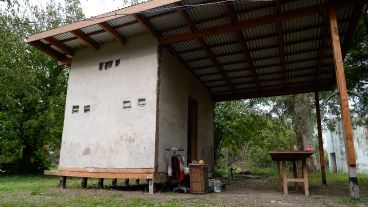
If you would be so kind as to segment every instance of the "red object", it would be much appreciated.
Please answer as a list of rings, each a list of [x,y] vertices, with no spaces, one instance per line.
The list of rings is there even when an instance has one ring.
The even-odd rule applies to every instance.
[[[306,149],[307,153],[308,152],[312,151],[312,147],[311,146],[307,146]]]

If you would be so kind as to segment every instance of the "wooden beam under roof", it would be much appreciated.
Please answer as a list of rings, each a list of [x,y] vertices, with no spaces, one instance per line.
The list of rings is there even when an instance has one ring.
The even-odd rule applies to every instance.
[[[73,56],[74,52],[72,48],[64,44],[53,37],[48,37],[43,40],[47,41],[49,44],[53,45],[65,53],[69,54],[69,55]]]
[[[108,24],[110,23],[104,22],[103,22],[98,24],[102,29],[103,27],[103,30],[112,36],[115,40],[121,44],[124,44],[125,40],[123,36],[116,31],[113,27]]]
[[[227,94],[219,95],[215,96],[215,100],[216,102],[233,100],[245,99],[256,98],[265,97],[278,96],[296,94],[313,92],[317,90],[322,91],[326,91],[331,90],[336,87],[334,85],[330,83],[325,83],[327,84],[321,84],[317,85],[311,84],[305,84],[297,86],[290,88],[283,88],[281,84],[279,88],[269,89],[264,89],[261,93],[255,90],[233,94]]]
[[[259,79],[253,63],[249,48],[248,47],[244,36],[242,30],[239,30],[235,32],[240,43],[241,48],[246,59],[248,65],[254,78],[257,82],[257,86],[261,91],[261,87]],[[225,7],[232,22],[233,23],[238,23],[239,21],[234,8],[232,2],[225,4]]]
[[[79,38],[82,42],[83,43],[88,46],[91,47],[96,50],[99,48],[98,44],[89,36],[80,30],[79,29],[77,30],[71,31],[72,34]]]
[[[203,38],[198,38],[197,40],[200,46],[205,52],[209,57],[217,69],[221,74],[225,81],[233,92],[235,92],[235,88],[233,84],[227,74],[226,71],[221,64],[220,65],[217,59],[214,55],[210,48],[206,43]],[[195,31],[197,29],[193,23],[190,16],[189,15],[186,10],[185,10],[181,7],[183,3],[179,2],[175,4],[178,6],[178,10],[180,14],[191,31]]]
[[[282,21],[276,21],[275,24],[276,24],[277,34],[277,39],[279,47],[280,61],[281,66],[282,70],[283,80],[285,87],[287,87],[287,83],[286,60],[285,49],[284,38],[283,29],[283,25]],[[280,0],[276,0],[276,15],[279,16],[281,15],[281,5]]]
[[[35,41],[30,43],[32,46],[37,48],[46,53],[52,57],[58,60],[63,60],[67,58],[69,58],[59,52],[55,50],[50,47],[47,46],[47,45],[40,41]]]
[[[321,13],[325,13],[328,11],[330,4],[328,3],[322,3],[322,4],[305,7],[303,8],[295,9],[284,12],[280,16],[274,15],[270,15],[249,19],[240,22],[235,24],[227,24],[219,26],[193,31],[195,32],[186,32],[181,34],[165,37],[160,38],[160,44],[170,44],[183,41],[209,36],[221,34],[258,26],[275,23],[275,22],[287,20],[307,16],[313,15]],[[340,0],[336,0],[334,3],[335,6],[339,8],[349,6],[364,4],[364,0],[352,0],[348,1]]]
[[[162,36],[157,30],[153,24],[142,14],[135,14],[134,16],[137,20],[137,21],[141,23],[149,34],[154,37],[159,38]]]

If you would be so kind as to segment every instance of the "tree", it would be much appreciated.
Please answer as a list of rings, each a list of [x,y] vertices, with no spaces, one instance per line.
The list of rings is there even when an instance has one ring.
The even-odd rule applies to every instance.
[[[0,46],[0,95],[0,139],[0,168],[4,169],[10,166],[15,170],[19,170],[24,173],[39,172],[48,167],[50,163],[51,153],[59,151],[62,130],[65,99],[68,71],[60,68],[55,60],[43,53],[30,46],[26,42],[26,38],[31,34],[56,27],[66,23],[80,19],[84,17],[78,1],[65,0],[65,7],[50,0],[45,9],[35,6],[31,6],[28,1],[8,1],[6,10],[1,10],[0,19],[0,38],[3,42]]]

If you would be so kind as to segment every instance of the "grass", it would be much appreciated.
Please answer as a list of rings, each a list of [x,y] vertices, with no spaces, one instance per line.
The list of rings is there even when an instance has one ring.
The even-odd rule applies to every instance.
[[[200,206],[228,206],[228,202],[234,198],[241,199],[249,199],[237,201],[242,205],[257,206],[261,202],[268,199],[267,196],[271,196],[272,200],[276,197],[285,199],[278,191],[272,190],[267,192],[267,187],[261,189],[262,199],[249,204],[247,201],[257,198],[259,191],[251,191],[252,183],[256,186],[267,186],[270,182],[277,184],[277,180],[274,173],[266,180],[250,181],[244,185],[246,193],[240,196],[238,192],[223,194],[207,194],[203,196],[189,195],[170,193],[156,194],[152,196],[144,192],[137,191],[135,192],[111,190],[107,188],[102,190],[92,187],[92,184],[97,182],[97,180],[89,180],[89,189],[80,189],[80,179],[73,178],[69,178],[67,184],[67,189],[62,190],[58,186],[58,181],[56,177],[48,177],[39,175],[29,176],[0,176],[0,206],[10,207],[11,206],[76,206],[135,206],[158,207]],[[368,199],[367,195],[368,189],[368,175],[359,175],[359,183],[361,187],[361,193],[362,199],[358,202],[352,201],[348,196],[348,178],[347,174],[337,174],[327,173],[327,177],[328,187],[324,189],[311,189],[314,194],[309,198],[305,198],[303,195],[297,194],[298,199],[310,199],[305,201],[312,203],[317,202],[326,206],[361,206],[368,205]],[[310,186],[319,186],[321,182],[319,173],[312,173],[310,176]],[[259,170],[258,173],[271,173],[271,170]],[[286,200],[285,202],[301,202],[298,200]],[[106,179],[105,184],[111,183],[111,180]]]

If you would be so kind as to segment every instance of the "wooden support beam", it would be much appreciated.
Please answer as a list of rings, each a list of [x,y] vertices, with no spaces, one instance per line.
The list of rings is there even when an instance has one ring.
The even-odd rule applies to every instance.
[[[161,37],[161,35],[157,30],[153,24],[142,14],[135,14],[134,16],[138,22],[140,22],[149,34],[154,37],[159,38]]]
[[[49,44],[53,45],[65,53],[69,54],[69,55],[73,56],[74,52],[72,48],[64,44],[53,37],[48,37],[43,40],[47,41]]]
[[[225,69],[223,67],[218,61],[216,57],[214,55],[209,46],[208,46],[203,38],[198,38],[197,40],[200,46],[205,52],[208,56],[211,61],[223,77],[225,81],[233,92],[235,92],[235,88],[233,84],[227,74]],[[175,4],[178,6],[178,11],[191,31],[196,31],[197,28],[195,26],[192,21],[190,16],[189,15],[186,10],[182,9],[182,4],[183,3],[179,2]]]
[[[340,43],[339,33],[337,21],[336,8],[330,8],[329,11],[330,27],[332,43],[332,47],[334,56],[336,73],[337,86],[340,96],[340,103],[343,131],[345,143],[345,149],[348,167],[349,180],[350,188],[350,194],[351,198],[355,199],[359,199],[359,190],[356,169],[356,158],[353,139],[353,134],[352,125],[349,107],[349,103],[346,82],[343,61],[342,53]]]
[[[103,188],[104,186],[104,178],[99,178],[98,181],[98,185],[97,183],[98,188]]]
[[[103,30],[112,36],[115,40],[121,44],[124,44],[125,40],[123,36],[120,34],[111,26],[106,22],[103,22],[98,24],[102,29],[103,27]]]
[[[304,67],[300,68],[290,69],[289,72],[295,72],[304,71],[309,70],[307,71],[311,71],[315,68],[309,67]],[[279,74],[279,72],[277,71],[271,71],[273,72],[269,72],[261,73],[260,72],[259,77],[263,76]],[[210,73],[198,74],[197,76],[201,78],[202,77],[213,75],[216,75],[220,73],[218,72],[212,72]],[[238,68],[240,69],[227,70],[228,73],[236,72],[247,71],[250,69],[242,68]],[[331,67],[332,70],[334,66],[331,64],[324,64],[323,67]]]
[[[99,48],[99,45],[89,36],[80,30],[79,29],[77,30],[71,31],[72,34],[79,38],[82,43],[90,47],[91,47],[96,50]]]
[[[86,177],[82,178],[81,183],[81,188],[87,188],[87,185],[88,179],[89,178]]]
[[[320,156],[321,174],[322,184],[325,185],[327,185],[326,176],[326,166],[324,156],[323,140],[322,135],[322,130],[321,119],[320,108],[318,91],[316,91],[315,94],[315,100],[316,114],[317,128],[318,134],[319,152]]]
[[[34,41],[36,42],[32,42],[28,43],[30,44],[34,47],[35,47],[40,50],[44,52],[54,58],[58,60],[62,60],[69,59],[66,56],[53,49],[40,41]]]
[[[251,71],[252,75],[257,83],[257,87],[261,90],[261,86],[260,81],[257,74],[250,52],[250,51],[247,45],[246,40],[241,30],[237,30],[236,33],[238,40],[240,43],[241,48],[244,55],[246,59],[247,64]],[[237,16],[234,8],[232,3],[230,2],[224,5],[230,18],[233,24],[239,22],[239,20]]]
[[[341,47],[342,49],[342,54],[344,58],[349,48],[347,47],[349,47],[356,28],[359,21],[359,19],[362,13],[362,5],[357,5],[359,6],[355,6],[352,12],[352,17],[350,22],[349,20],[349,26],[348,24],[347,32],[344,38],[344,41]]]
[[[314,80],[317,84],[318,80],[318,79],[322,69],[323,58],[324,56],[323,52],[325,51],[326,47],[326,42],[329,35],[329,31],[328,27],[324,30],[324,31],[320,39],[320,45],[318,51],[317,59],[316,72],[314,79]],[[327,26],[329,25],[325,25]]]
[[[295,86],[292,87],[294,88],[286,88],[286,89],[282,87],[284,85],[275,86],[271,86],[274,88],[272,89],[263,89],[261,93],[255,90],[244,91],[240,91],[234,94],[224,94],[216,95],[217,91],[214,92],[215,96],[215,102],[224,101],[237,100],[242,99],[246,99],[264,97],[278,96],[285,95],[313,92],[317,90],[322,91],[332,90],[335,86],[329,82],[326,83],[321,83],[317,85],[311,84],[302,84]]]
[[[208,36],[221,34],[235,31],[274,23],[306,16],[327,12],[329,7],[329,3],[320,3],[322,4],[310,6],[298,9],[294,9],[289,11],[283,12],[280,16],[274,15],[269,15],[261,17],[254,18],[246,20],[233,24],[227,24],[210,28],[199,30],[192,32],[188,32],[181,34],[165,37],[160,38],[161,44],[170,44],[183,41],[200,38]],[[348,1],[340,0],[336,0],[334,3],[335,6],[339,8],[348,6],[352,6],[358,4],[362,4],[365,2],[362,0],[352,0]]]
[[[286,88],[287,86],[287,79],[286,64],[284,40],[283,27],[282,21],[276,21],[275,24],[276,24],[278,45],[279,45],[279,50],[281,69],[282,69],[283,81]],[[276,14],[278,17],[281,16],[281,5],[280,0],[276,0]]]

